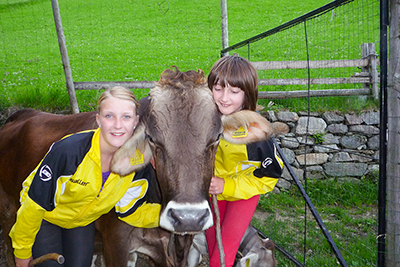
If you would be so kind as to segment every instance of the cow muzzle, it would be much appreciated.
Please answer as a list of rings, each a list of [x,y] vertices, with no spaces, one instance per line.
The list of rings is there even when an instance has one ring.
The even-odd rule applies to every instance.
[[[203,231],[209,228],[213,225],[212,212],[207,201],[202,202],[197,204],[189,203],[179,203],[174,201],[170,201],[162,212],[160,216],[160,227],[175,233],[184,234],[193,234],[198,232]]]

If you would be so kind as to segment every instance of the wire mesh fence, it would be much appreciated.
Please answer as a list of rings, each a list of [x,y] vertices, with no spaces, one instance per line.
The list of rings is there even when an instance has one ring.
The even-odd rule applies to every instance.
[[[362,59],[372,54],[377,55],[379,46],[379,1],[335,1],[330,4],[268,31],[223,50],[238,54],[247,58],[253,62],[271,62],[271,68],[264,70],[259,70],[260,79],[303,79],[344,78],[349,78],[361,75],[365,70],[358,66],[346,67],[346,61]],[[282,91],[286,92],[300,90],[349,89],[363,88],[362,83],[327,83],[315,84],[311,81],[301,84],[277,84],[265,86],[260,86],[260,91]],[[357,97],[325,98],[312,99],[311,108],[323,107],[342,110],[348,108],[356,109],[369,104],[365,97]],[[332,61],[338,60],[337,67],[322,68],[292,67],[283,66],[274,68],[273,62],[281,63],[294,61],[293,64],[304,62]],[[308,106],[308,100],[299,100],[291,104],[293,100],[275,100],[275,104],[294,109],[305,110]],[[368,51],[367,55],[362,53],[362,43],[374,43],[375,50]]]
[[[356,0],[352,1],[336,1],[296,19],[225,49],[221,53],[228,51],[246,57],[256,64],[263,62],[268,68],[258,68],[261,85],[259,91],[269,99],[259,101],[269,110],[262,111],[270,120],[288,124],[288,133],[276,137],[288,165],[279,185],[280,193],[262,197],[253,223],[278,244],[278,260],[282,266],[375,266],[377,259],[378,198],[379,126],[379,102],[372,97],[372,83],[354,82],[314,82],[334,78],[342,78],[348,81],[352,78],[371,74],[370,63],[366,67],[345,65],[350,61],[363,59],[370,56],[378,56],[380,35],[379,28],[379,1]],[[368,96],[309,97],[317,90],[363,89],[369,91]],[[303,98],[290,98],[291,91],[304,91]],[[364,53],[362,44],[371,44],[376,48]],[[332,63],[332,67],[323,68],[313,67],[316,63],[325,64]],[[277,90],[281,95],[270,95]],[[291,261],[284,255],[291,255]],[[307,197],[312,204],[307,203]]]

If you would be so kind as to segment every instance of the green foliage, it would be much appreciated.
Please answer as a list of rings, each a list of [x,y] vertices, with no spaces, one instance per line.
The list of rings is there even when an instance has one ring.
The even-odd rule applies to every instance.
[[[323,144],[324,140],[324,133],[318,133],[314,134],[311,136],[314,140],[316,144]]]

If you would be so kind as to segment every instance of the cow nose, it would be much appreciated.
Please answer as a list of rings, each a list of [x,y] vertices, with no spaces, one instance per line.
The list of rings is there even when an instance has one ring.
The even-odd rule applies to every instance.
[[[194,210],[196,209],[170,209],[168,212],[168,216],[170,219],[172,225],[173,225],[176,232],[194,232],[201,231],[207,222],[209,217],[210,217],[210,213],[208,209]]]
[[[174,201],[170,201],[160,215],[160,227],[161,227],[172,232],[183,234],[193,234],[210,228],[213,224],[212,212],[208,202],[206,200],[199,203],[181,203]]]

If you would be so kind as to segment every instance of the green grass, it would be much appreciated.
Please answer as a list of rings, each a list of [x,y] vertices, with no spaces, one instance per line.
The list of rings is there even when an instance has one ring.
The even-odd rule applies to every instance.
[[[377,255],[376,249],[377,245],[376,237],[377,227],[377,207],[378,177],[365,177],[360,181],[340,181],[336,179],[328,180],[307,180],[307,191],[308,195],[346,262],[350,266],[375,266]],[[261,196],[258,207],[259,215],[253,219],[253,224],[278,244],[302,262],[304,261],[304,249],[306,253],[305,261],[307,266],[337,266],[336,259],[332,252],[328,243],[324,238],[320,229],[308,208],[306,213],[307,219],[305,228],[305,202],[296,187],[292,186],[290,190],[283,191],[279,194],[272,194]],[[280,266],[295,266],[278,251],[277,256]],[[304,248],[304,232],[306,232],[306,248]]]
[[[222,46],[220,24],[220,3],[209,1],[116,1],[84,1],[72,0],[59,2],[62,21],[74,81],[123,81],[158,80],[160,73],[171,65],[176,65],[182,70],[202,68],[207,74],[213,64],[219,57]],[[46,110],[69,109],[69,103],[55,29],[50,1],[38,0],[24,1],[0,0],[0,74],[1,88],[0,110],[11,106],[36,108]],[[229,36],[230,45],[236,43],[272,28],[330,2],[326,0],[294,2],[289,0],[281,1],[257,1],[245,2],[236,0],[228,2]],[[81,111],[93,110],[99,93],[77,91],[78,103]],[[142,98],[149,90],[134,90],[138,98]]]

